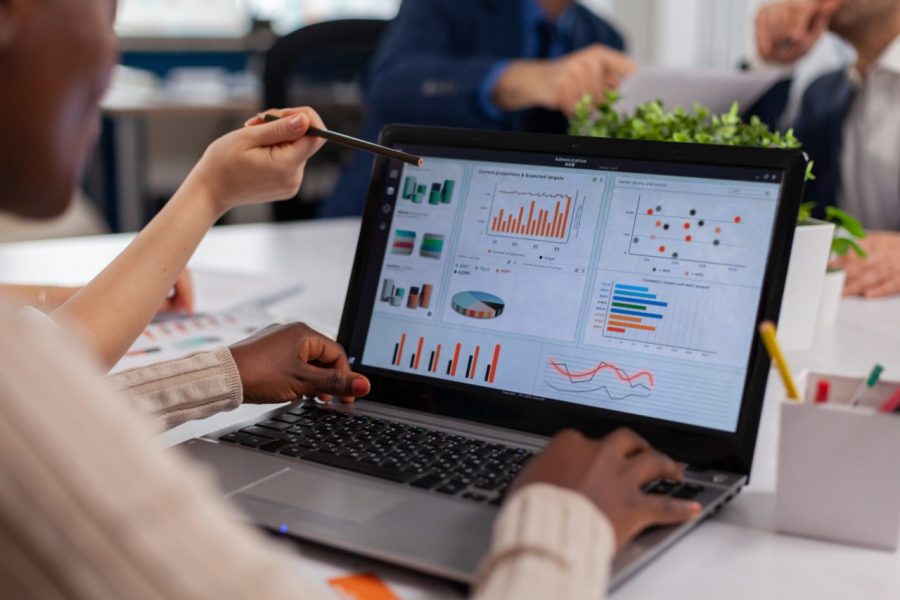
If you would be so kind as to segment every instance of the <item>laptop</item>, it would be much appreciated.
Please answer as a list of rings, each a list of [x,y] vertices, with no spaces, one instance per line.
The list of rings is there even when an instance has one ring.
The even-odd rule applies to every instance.
[[[372,379],[372,394],[350,406],[322,405],[306,399],[184,445],[191,455],[215,469],[225,493],[257,526],[460,582],[470,583],[490,543],[492,525],[511,480],[556,432],[571,426],[594,438],[627,426],[688,467],[685,482],[650,481],[644,492],[693,499],[703,504],[702,518],[684,525],[649,529],[615,557],[611,586],[618,585],[733,498],[749,478],[770,362],[755,334],[757,322],[778,316],[807,161],[801,152],[402,126],[390,126],[382,134],[381,143],[425,157],[422,168],[379,157],[375,163],[339,335],[354,369]]]

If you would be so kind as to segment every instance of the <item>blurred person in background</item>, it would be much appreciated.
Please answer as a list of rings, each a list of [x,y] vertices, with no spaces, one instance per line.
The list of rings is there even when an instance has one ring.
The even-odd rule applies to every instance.
[[[818,206],[835,205],[858,217],[866,227],[874,230],[861,243],[870,256],[864,260],[852,254],[837,261],[847,272],[845,295],[876,297],[900,293],[900,0],[787,0],[766,5],[759,10],[755,24],[758,55],[767,63],[791,68],[806,55],[828,30],[834,33],[855,49],[856,59],[851,66],[820,76],[805,90],[796,120],[789,124],[815,164],[816,181],[807,182],[807,198]],[[773,125],[780,124],[787,102],[786,93],[771,93],[751,111]]]
[[[635,68],[624,54],[625,42],[614,26],[573,0],[405,0],[373,59],[366,81],[367,118],[363,128],[363,137],[374,140],[383,126],[389,123],[402,123],[550,133],[566,133],[568,116],[586,93],[598,99]],[[324,205],[322,217],[335,217],[362,214],[372,161],[370,156],[356,152],[344,172],[333,195]]]

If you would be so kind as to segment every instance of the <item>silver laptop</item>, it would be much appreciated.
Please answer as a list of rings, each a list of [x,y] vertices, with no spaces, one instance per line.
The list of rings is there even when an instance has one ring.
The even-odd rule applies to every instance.
[[[306,400],[185,445],[188,452],[218,472],[225,494],[261,527],[461,582],[470,582],[490,543],[491,527],[511,480],[556,431],[572,426],[595,438],[626,425],[687,466],[686,482],[649,481],[644,492],[696,499],[709,517],[739,492],[749,477],[769,363],[754,333],[757,322],[778,316],[806,161],[798,152],[395,126],[384,130],[381,142],[426,157],[423,168],[383,159],[376,161],[339,337],[355,369],[372,379],[372,395],[352,406],[325,406]],[[620,583],[700,523],[701,519],[684,525],[647,530],[615,558],[612,586]]]

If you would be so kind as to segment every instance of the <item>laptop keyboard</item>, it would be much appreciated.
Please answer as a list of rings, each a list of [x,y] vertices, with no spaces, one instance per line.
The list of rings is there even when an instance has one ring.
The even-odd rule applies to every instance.
[[[313,406],[295,407],[264,422],[221,436],[219,441],[244,445],[265,451],[375,477],[418,488],[474,501],[499,505],[510,484],[533,454],[527,450],[365,415],[352,414]]]
[[[518,448],[369,416],[342,412],[316,406],[304,405],[294,407],[268,420],[219,437],[221,442],[238,444],[285,457],[316,463],[477,502],[500,505],[511,483],[534,453]],[[682,498],[693,498],[704,489],[699,485],[659,480],[645,487],[646,493],[670,495]]]

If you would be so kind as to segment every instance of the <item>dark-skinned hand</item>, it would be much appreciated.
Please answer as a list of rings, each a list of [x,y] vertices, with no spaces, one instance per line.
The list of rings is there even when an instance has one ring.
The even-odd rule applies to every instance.
[[[630,430],[620,429],[597,441],[591,441],[575,430],[566,430],[556,435],[543,452],[529,462],[514,482],[511,491],[532,483],[546,483],[583,494],[599,508],[612,524],[619,549],[649,526],[681,523],[694,518],[701,510],[699,503],[643,493],[641,487],[657,479],[681,480],[684,475],[682,467],[671,459],[656,451],[642,438]]]
[[[230,347],[242,381],[245,402],[256,403],[279,403],[292,401],[298,398],[317,396],[320,400],[329,401],[334,395],[349,403],[369,393],[371,383],[363,376],[352,372],[343,347],[300,322],[286,325],[273,325]]]

